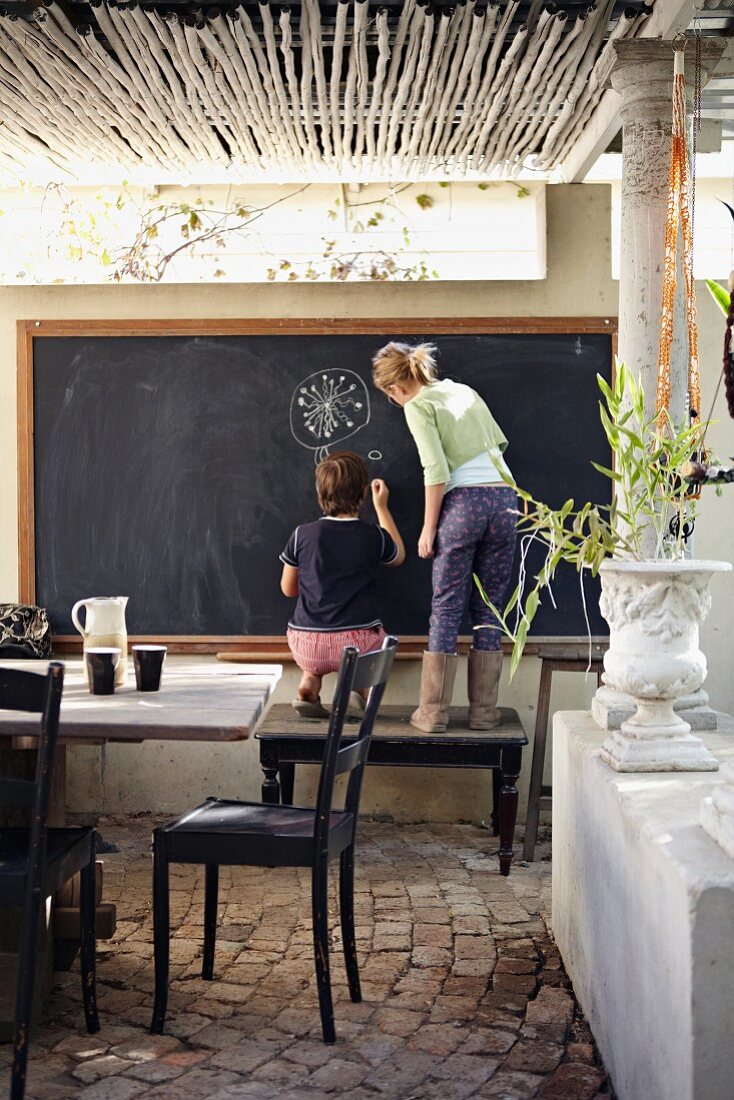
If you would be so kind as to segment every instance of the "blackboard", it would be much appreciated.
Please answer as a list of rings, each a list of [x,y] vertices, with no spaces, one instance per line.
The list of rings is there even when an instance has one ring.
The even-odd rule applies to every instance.
[[[386,339],[432,339],[439,348],[441,373],[472,385],[487,401],[511,442],[506,456],[518,483],[553,505],[567,499],[608,501],[610,484],[591,467],[592,460],[608,465],[609,453],[598,419],[596,373],[610,377],[613,335],[607,322],[589,322],[597,331],[561,331],[564,322],[547,322],[551,331],[495,332],[489,322],[370,322],[370,332],[350,331],[320,331],[317,323],[269,333],[263,321],[252,331],[219,335],[191,332],[168,334],[171,326],[101,336],[79,321],[74,335],[47,334],[49,323],[29,329],[31,381],[24,381],[31,452],[26,514],[36,602],[48,608],[54,633],[74,634],[68,612],[78,598],[95,595],[128,595],[128,632],[141,636],[282,636],[292,604],[279,592],[279,553],[294,527],[319,515],[312,486],[317,446],[358,451],[391,487],[390,505],[409,549],[405,566],[385,571],[380,590],[385,627],[402,635],[425,635],[430,601],[430,563],[419,560],[415,548],[422,519],[422,471],[401,410],[389,404],[370,384],[370,358]],[[557,611],[546,598],[535,619],[536,636],[584,636],[586,627],[577,573],[569,567],[559,575],[554,591]],[[604,633],[593,583],[586,584],[592,633]],[[332,412],[336,418],[329,437],[324,434]]]

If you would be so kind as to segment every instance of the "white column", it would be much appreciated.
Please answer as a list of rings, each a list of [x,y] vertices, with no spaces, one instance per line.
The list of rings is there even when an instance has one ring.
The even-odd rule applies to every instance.
[[[621,97],[623,128],[618,358],[642,381],[648,409],[655,408],[656,394],[665,233],[671,142],[674,55],[671,42],[649,39],[622,40],[612,45],[617,59],[610,75],[613,88]],[[688,375],[687,332],[678,322],[682,317],[683,282],[679,276],[677,289],[676,328],[671,356],[671,412],[675,420],[683,419],[686,404]],[[628,695],[604,686],[597,693],[591,706],[595,718],[604,728],[617,729],[636,709]],[[695,730],[715,729],[717,720],[704,691],[679,699],[675,707]],[[725,39],[704,39],[702,43],[703,78],[704,82],[724,50]],[[694,77],[694,42],[688,39],[685,52],[687,84],[692,90]]]
[[[612,87],[621,95],[620,113],[623,120],[622,207],[619,309],[619,359],[641,377],[649,409],[655,408],[668,181],[671,141],[673,80],[673,51],[671,42],[636,39],[614,43],[616,61],[611,74]],[[686,332],[677,331],[671,357],[671,411],[675,419],[683,415],[687,391],[688,365]],[[707,78],[724,50],[724,39],[704,39],[702,43],[703,79]],[[689,39],[685,51],[686,73],[689,90],[693,87],[694,42]],[[682,295],[682,282],[679,278],[678,289]]]

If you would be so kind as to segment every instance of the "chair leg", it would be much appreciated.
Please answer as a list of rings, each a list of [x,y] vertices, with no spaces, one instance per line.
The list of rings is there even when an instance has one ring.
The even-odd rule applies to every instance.
[[[96,948],[95,911],[95,853],[94,834],[92,834],[90,856],[89,861],[80,872],[80,908],[81,942],[80,958],[82,978],[83,1002],[87,1031],[92,1034],[99,1030],[96,996]]]
[[[25,1091],[30,1025],[32,1012],[36,965],[36,953],[41,905],[40,895],[34,895],[22,927],[20,943],[13,1054],[10,1096],[11,1100],[23,1100]]]
[[[318,858],[314,863],[312,874],[312,911],[315,964],[323,1039],[325,1043],[334,1043],[336,1039],[333,1014],[333,1005],[330,982],[328,927],[328,860]]]
[[[211,980],[213,976],[217,919],[219,868],[217,864],[207,864],[205,868],[204,936],[202,971],[202,979]]]
[[[533,862],[537,839],[547,734],[553,667],[552,662],[544,658],[541,662],[541,671],[536,716],[536,721],[524,841],[523,848],[523,860]]]
[[[345,965],[351,1000],[356,1003],[362,1001],[357,958],[354,915],[354,843],[341,853],[340,866],[340,918]]]
[[[156,829],[153,835],[153,887],[155,987],[153,1015],[151,1025],[151,1033],[162,1034],[165,1019],[168,995],[169,967],[169,877],[167,851],[163,831]]]

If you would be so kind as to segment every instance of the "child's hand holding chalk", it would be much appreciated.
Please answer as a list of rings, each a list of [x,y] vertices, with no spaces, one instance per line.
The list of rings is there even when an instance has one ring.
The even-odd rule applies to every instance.
[[[374,479],[371,484],[373,504],[376,509],[380,506],[386,506],[389,498],[389,490],[385,482],[380,479]]]
[[[389,490],[385,482],[381,479],[373,479],[371,483],[372,499],[379,526],[389,533],[395,542],[397,549],[397,555],[387,564],[394,565],[399,565],[405,560],[405,553],[404,544],[388,506]]]

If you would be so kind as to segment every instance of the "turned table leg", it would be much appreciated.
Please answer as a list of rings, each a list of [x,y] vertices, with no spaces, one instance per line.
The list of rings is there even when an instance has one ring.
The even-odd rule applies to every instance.
[[[262,802],[268,804],[279,804],[281,791],[278,779],[279,765],[277,750],[261,741],[260,746],[260,762],[264,777],[261,789]]]
[[[502,784],[502,776],[499,768],[492,768],[492,793],[493,797],[492,806],[491,819],[492,835],[496,837],[500,832],[499,815],[500,799],[500,795]]]
[[[509,876],[514,851],[513,844],[518,804],[517,780],[521,769],[521,747],[513,746],[506,746],[502,749],[501,766],[502,783],[499,808],[500,838],[499,860],[501,875]]]

